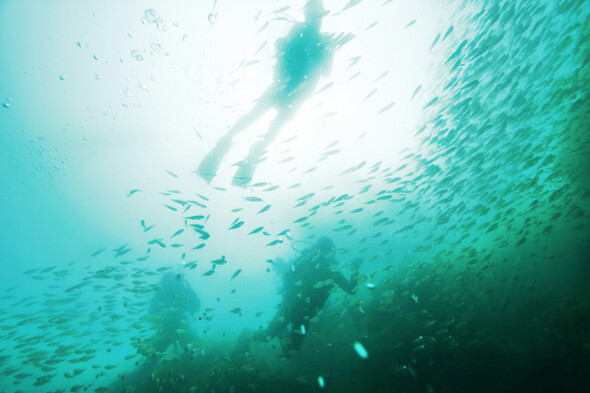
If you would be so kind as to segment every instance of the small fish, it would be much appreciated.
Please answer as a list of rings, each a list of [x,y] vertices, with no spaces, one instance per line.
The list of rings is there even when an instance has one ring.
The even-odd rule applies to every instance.
[[[295,157],[293,156],[289,156],[291,157],[288,157],[280,161],[279,163],[286,163],[291,161],[295,159]]]
[[[416,22],[415,18],[414,20],[413,20],[406,25],[403,29],[404,30],[409,27],[415,24]]]
[[[184,232],[184,229],[181,229],[177,231],[170,237],[172,238],[178,235],[179,235]]]
[[[366,31],[374,27],[378,24],[378,21],[376,21],[372,23],[363,30],[364,31]]]
[[[237,269],[234,273],[230,279],[230,281],[234,279],[236,277],[241,273],[242,269]]]
[[[339,149],[334,149],[332,150],[331,150],[327,152],[322,153],[322,155],[326,156],[338,154],[341,150]]]
[[[433,42],[430,47],[430,50],[432,50],[432,49],[436,44],[440,38],[440,33],[438,33],[435,38]]]
[[[263,213],[267,211],[271,208],[271,207],[270,203],[269,205],[267,205],[264,207],[259,211],[258,212],[257,214],[259,214]]]
[[[281,142],[280,143],[282,144],[290,142],[294,140],[299,136],[296,135],[294,136],[293,136]]]
[[[379,90],[376,88],[372,90],[368,93],[363,102],[365,102]]]
[[[241,309],[240,307],[237,307],[233,309],[229,312],[235,314],[240,314],[242,310]]]
[[[214,269],[210,269],[212,270],[209,270],[206,272],[201,275],[203,276],[210,276],[214,274],[215,270]]]
[[[244,225],[245,222],[243,221],[239,221],[234,224],[230,226],[229,230],[235,229],[239,228]]]
[[[423,109],[425,109],[432,105],[437,101],[438,101],[438,97],[435,97],[424,106]]]
[[[389,71],[385,71],[385,72],[380,75],[380,76],[375,79],[375,82],[378,81],[383,78],[389,74]]]
[[[341,141],[338,140],[334,141],[327,146],[326,145],[326,149],[332,148],[333,147],[339,144],[339,142]]]
[[[86,284],[86,282],[82,282],[84,283],[78,284],[69,288],[64,291],[67,293],[71,293],[77,291],[81,288],[85,286]]]
[[[129,197],[138,192],[139,192],[143,191],[139,189],[134,189],[132,190],[128,193],[127,197]]]
[[[148,242],[148,244],[157,244],[164,248],[167,246],[161,241],[163,239],[158,239],[154,238],[154,239]]]
[[[194,216],[186,217],[187,220],[200,220],[206,217],[203,215],[196,215]]]
[[[204,208],[208,207],[207,206],[199,202],[191,200],[188,201],[188,202],[194,205]]]
[[[454,27],[454,25],[451,25],[447,31],[446,32],[443,38],[443,42],[446,39],[449,34],[453,31]]]
[[[219,259],[211,261],[212,264],[219,265],[223,265],[227,263],[225,256],[223,256]]]
[[[164,204],[164,206],[173,211],[177,211],[177,208]]]
[[[201,135],[195,127],[193,127],[193,129],[197,135],[201,140],[203,139]]]
[[[290,9],[292,7],[288,6],[284,6],[286,7],[283,7],[279,9],[272,12],[273,13],[281,13],[286,11]]]
[[[356,78],[362,73],[359,72],[357,72],[353,75],[348,79],[347,78],[347,82],[352,80]]]
[[[207,240],[210,236],[210,234],[202,229],[200,228],[194,228],[194,231],[199,233],[200,235],[200,239],[203,240]]]
[[[262,227],[259,227],[250,232],[249,235],[258,233],[263,230],[264,227],[260,226]]]
[[[279,187],[279,185],[273,185],[275,186],[267,187],[269,188],[262,190],[266,192],[277,190]]]
[[[375,114],[377,115],[382,114],[390,109],[394,106],[394,102],[391,103],[385,106],[380,110]]]
[[[257,31],[256,35],[257,35],[262,32],[262,31],[268,27],[269,23],[269,21],[268,21],[266,22],[265,22],[261,28]]]
[[[186,268],[190,268],[190,270],[192,270],[197,267],[197,262],[196,260],[185,264],[184,267]]]
[[[421,83],[420,85],[417,86],[417,87],[414,91],[411,97],[411,100],[413,100],[416,95],[420,90],[422,87]]]
[[[96,256],[103,252],[106,248],[107,247],[103,248],[99,250],[98,250],[91,254],[91,258],[92,257]]]
[[[297,201],[301,201],[306,200],[313,197],[316,194],[312,192],[313,193],[309,193],[299,198]]]
[[[361,3],[362,0],[350,0],[341,11],[338,12],[341,13]]]
[[[255,65],[261,63],[257,60],[252,60],[254,61],[250,61],[245,64],[244,67],[245,68],[251,65]]]
[[[202,248],[206,246],[205,245],[207,244],[203,243],[198,245],[194,247],[193,246],[193,250],[197,250]]]
[[[280,244],[284,241],[281,239],[277,239],[279,240],[275,240],[267,244],[267,246],[273,246],[277,244]]]
[[[349,58],[350,63],[347,69],[346,70],[350,69],[353,66],[361,59],[361,56],[357,56],[350,59]]]
[[[161,267],[155,270],[158,272],[163,272],[171,269],[171,267]]]
[[[242,198],[247,201],[254,202],[258,202],[262,201],[262,199],[258,197],[254,196],[250,196]]]
[[[255,55],[257,54],[267,45],[268,41],[264,41],[259,47],[254,54]]]
[[[176,178],[178,178],[178,175],[168,170],[165,170],[167,173]]]
[[[366,161],[364,161],[353,167],[349,168],[341,173],[340,172],[340,176],[343,175],[353,172],[363,167],[366,163]],[[341,196],[340,198],[336,200],[337,203],[340,199],[341,198],[345,196]]]
[[[334,84],[334,82],[330,82],[324,86],[315,93],[315,94],[319,94],[331,88]]]

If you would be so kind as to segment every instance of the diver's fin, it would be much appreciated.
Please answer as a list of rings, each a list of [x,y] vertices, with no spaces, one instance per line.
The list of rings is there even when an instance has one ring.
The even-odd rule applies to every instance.
[[[232,143],[230,138],[222,137],[218,141],[214,148],[207,154],[201,162],[198,168],[197,172],[208,184],[215,177],[219,166],[223,158],[227,153],[231,147]]]
[[[252,163],[247,160],[237,170],[232,182],[232,185],[242,187],[244,188],[248,186],[252,178],[257,165],[257,163]]]

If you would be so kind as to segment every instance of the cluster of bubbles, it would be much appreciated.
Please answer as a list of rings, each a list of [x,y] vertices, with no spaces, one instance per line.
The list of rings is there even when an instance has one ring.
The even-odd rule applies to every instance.
[[[144,17],[142,19],[142,23],[146,24],[144,23],[156,24],[157,29],[160,31],[165,31],[169,28],[165,25],[163,20],[159,14],[155,9],[146,9],[144,13]]]

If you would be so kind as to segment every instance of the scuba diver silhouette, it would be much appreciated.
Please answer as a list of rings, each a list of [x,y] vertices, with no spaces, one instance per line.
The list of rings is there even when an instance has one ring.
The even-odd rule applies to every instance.
[[[277,110],[276,116],[262,139],[253,144],[246,158],[240,164],[231,184],[246,187],[251,180],[257,164],[263,160],[263,155],[269,145],[274,141],[285,124],[293,118],[303,102],[313,94],[321,78],[330,75],[333,61],[333,52],[353,38],[352,34],[335,36],[320,32],[322,19],[327,13],[323,6],[322,0],[309,0],[304,8],[305,22],[296,23],[290,30],[286,37],[277,39],[276,45],[276,64],[274,68],[273,83],[268,87],[249,112],[238,119],[225,135],[219,139],[213,149],[204,157],[199,166],[197,172],[208,184],[215,177],[220,163],[231,147],[233,137],[256,122],[272,108]]]
[[[200,310],[200,299],[181,274],[171,273],[165,273],[159,284],[159,289],[154,295],[151,300],[149,311],[156,332],[151,339],[145,341],[150,344],[150,349],[158,353],[163,353],[172,344],[180,345],[181,347],[194,342],[198,339],[191,326],[191,321],[196,313]]]
[[[358,270],[363,259],[355,259],[351,264],[353,272],[350,280],[346,279],[343,274],[334,270],[336,263],[334,256],[335,248],[333,241],[327,237],[321,237],[312,248],[304,250],[291,267],[282,276],[283,285],[282,292],[283,299],[280,308],[266,329],[255,333],[254,338],[258,341],[268,341],[276,337],[280,338],[283,354],[289,356],[300,348],[309,330],[310,320],[314,318],[322,308],[328,299],[331,292],[337,286],[349,294],[353,294],[358,283]],[[239,345],[244,343],[247,332],[243,332]]]
[[[185,359],[193,353],[198,347],[199,338],[191,323],[196,318],[195,314],[201,309],[200,300],[198,296],[180,273],[167,272],[163,275],[151,300],[148,311],[148,318],[155,332],[152,337],[138,340],[137,352],[144,356],[143,362],[136,361],[137,368],[126,373],[111,383],[108,392],[154,392],[154,375],[161,375],[162,370],[170,370],[166,365],[167,357],[173,356],[177,359]],[[157,391],[173,391],[161,389]]]

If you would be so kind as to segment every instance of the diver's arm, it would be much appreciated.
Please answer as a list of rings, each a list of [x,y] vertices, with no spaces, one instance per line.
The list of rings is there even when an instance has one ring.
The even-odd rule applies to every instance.
[[[358,283],[356,272],[352,275],[350,280],[347,280],[342,273],[338,272],[334,272],[332,278],[337,285],[342,289],[349,294],[354,294],[354,289]]]

